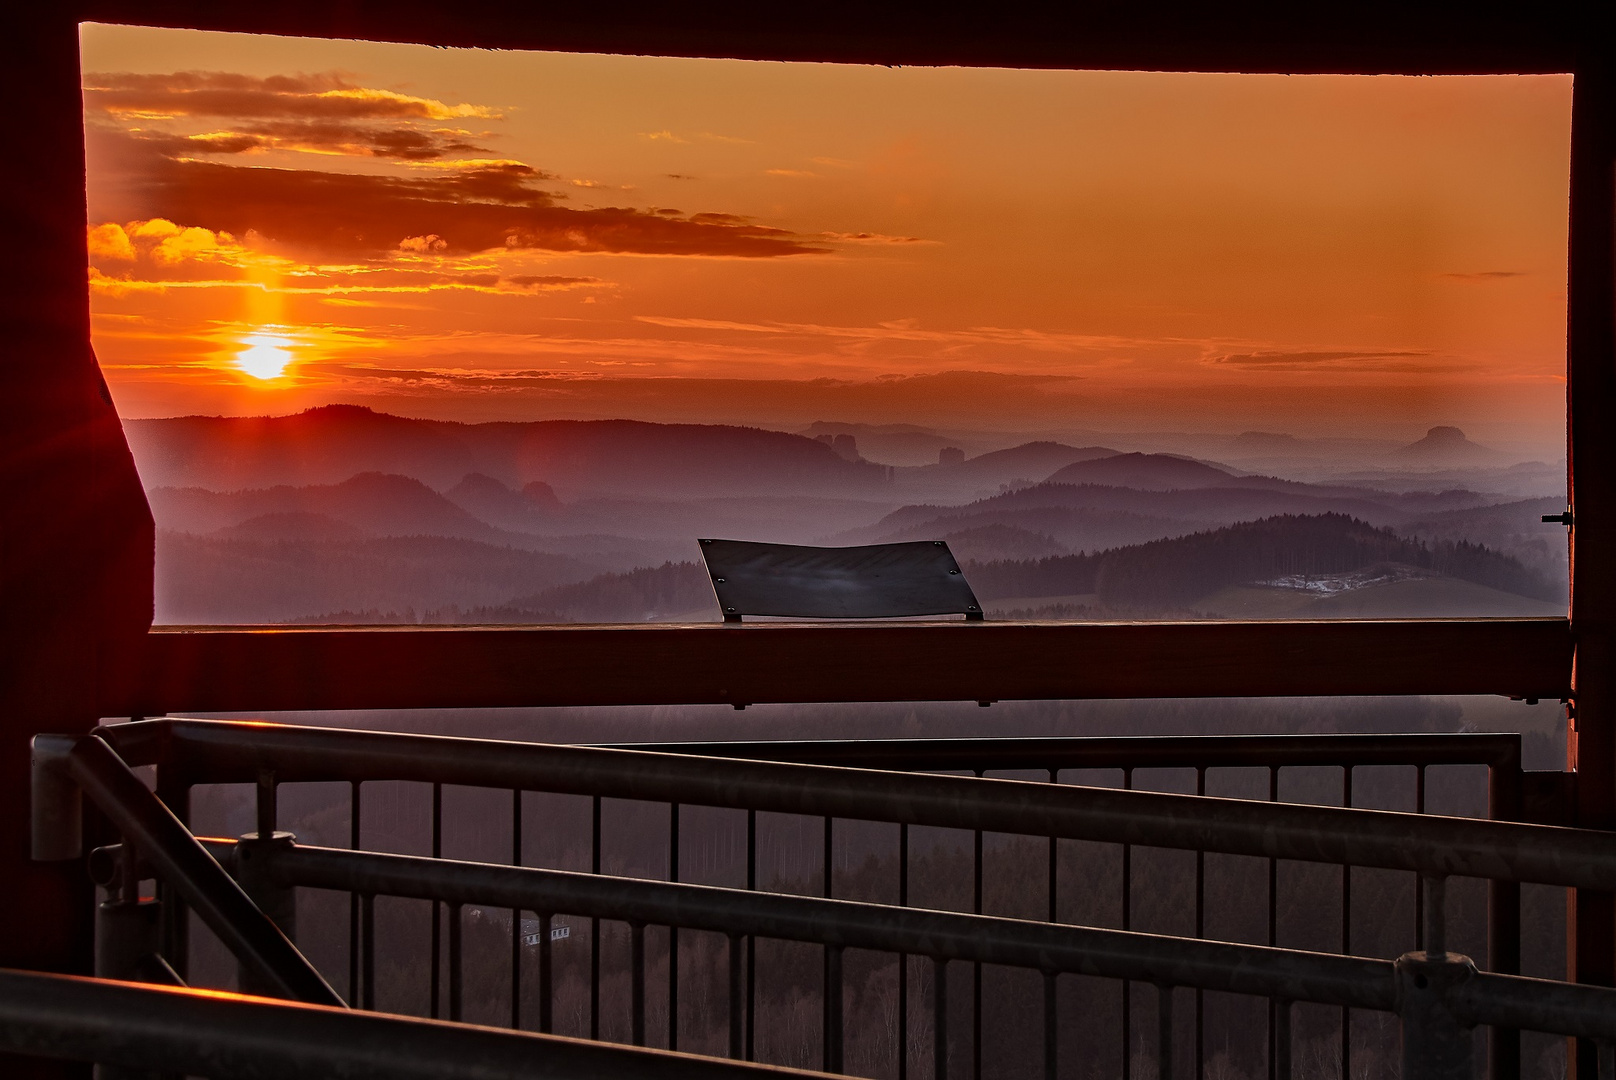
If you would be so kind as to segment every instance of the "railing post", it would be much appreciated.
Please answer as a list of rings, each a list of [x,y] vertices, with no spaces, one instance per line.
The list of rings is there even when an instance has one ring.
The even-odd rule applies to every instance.
[[[1461,1023],[1449,1006],[1449,994],[1475,974],[1474,964],[1466,957],[1451,953],[1408,953],[1396,960],[1403,1080],[1474,1080],[1473,1029]]]
[[[295,843],[295,835],[285,831],[276,831],[267,837],[255,832],[243,835],[238,842],[234,864],[234,875],[242,889],[253,902],[281,931],[290,942],[296,943],[296,919],[295,888],[277,881],[272,871],[274,855],[291,849]],[[240,991],[265,996],[278,996],[280,991],[243,964],[238,966]]]

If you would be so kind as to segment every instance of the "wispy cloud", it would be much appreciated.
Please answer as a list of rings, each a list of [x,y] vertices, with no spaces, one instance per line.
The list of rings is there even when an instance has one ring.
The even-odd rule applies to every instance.
[[[1469,282],[1480,282],[1528,276],[1524,271],[1511,271],[1493,270],[1467,273],[1457,272],[1440,274],[1445,279]]]
[[[1254,352],[1214,355],[1207,358],[1207,363],[1255,371],[1288,371],[1425,372],[1453,369],[1454,363],[1441,361],[1430,352],[1421,350],[1301,350],[1297,351],[1266,350]]]

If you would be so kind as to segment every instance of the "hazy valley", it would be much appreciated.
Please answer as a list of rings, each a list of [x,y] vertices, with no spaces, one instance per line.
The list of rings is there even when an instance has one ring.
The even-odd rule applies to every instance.
[[[1233,461],[1136,448],[1141,437],[1113,435],[1080,445],[1041,437],[994,447],[1002,435],[820,424],[796,433],[737,427],[608,421],[463,424],[402,418],[347,405],[270,418],[193,417],[125,422],[159,530],[157,620],[164,623],[715,620],[717,612],[694,542],[700,535],[837,546],[939,538],[949,543],[990,614],[1061,618],[1330,617],[1548,614],[1563,608],[1566,573],[1563,532],[1539,519],[1562,508],[1563,466],[1514,461],[1443,427],[1406,446],[1316,442],[1256,433],[1220,438]],[[1244,467],[1255,459],[1283,466],[1267,472]],[[1161,436],[1162,445],[1182,446],[1190,436]]]

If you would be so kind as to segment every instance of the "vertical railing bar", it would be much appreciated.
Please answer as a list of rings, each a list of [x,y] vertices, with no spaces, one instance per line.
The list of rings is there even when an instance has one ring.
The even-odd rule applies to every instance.
[[[1045,1080],[1055,1080],[1057,1073],[1059,1031],[1057,1021],[1057,972],[1047,971],[1043,973],[1044,1069]]]
[[[348,995],[347,999],[351,1007],[358,1007],[359,975],[360,900],[358,892],[350,892],[349,903]],[[361,842],[361,781],[353,779],[350,783],[350,850],[358,850]]]
[[[511,938],[510,959],[511,967],[510,1028],[521,1029],[521,972],[523,951],[522,908],[511,908]],[[522,866],[522,805],[523,793],[521,789],[512,789],[512,826],[511,865],[517,867]]]
[[[1416,872],[1415,877],[1415,894],[1413,915],[1415,935],[1415,951],[1424,951],[1424,877]],[[1426,766],[1422,763],[1416,767],[1416,814],[1425,813],[1426,777]]]
[[[1519,974],[1521,949],[1521,883],[1493,880],[1488,883],[1488,970],[1501,974]],[[1491,764],[1488,771],[1488,818],[1495,820],[1518,821],[1522,819],[1522,768],[1520,745],[1517,741],[1508,754]],[[1490,1080],[1519,1080],[1521,1071],[1520,1033],[1518,1029],[1492,1027],[1488,1039]]]
[[[1425,955],[1440,958],[1446,951],[1445,918],[1445,876],[1440,874],[1424,875],[1426,903],[1425,920]]]
[[[1199,1080],[1204,1075],[1204,990],[1198,986],[1194,991],[1194,1024],[1195,1032],[1194,1055],[1194,1076]],[[1195,937],[1203,940],[1205,935],[1205,850],[1196,850],[1195,915]],[[1201,766],[1196,768],[1196,796],[1206,796],[1206,767]]]
[[[1174,1063],[1173,987],[1168,985],[1158,985],[1158,1046],[1157,1051],[1158,1063],[1157,1074],[1158,1080],[1172,1080]]]
[[[1058,838],[1051,835],[1048,839],[1047,866],[1047,921],[1052,923],[1058,921]],[[1058,769],[1049,769],[1048,774],[1048,782],[1052,785],[1058,784]]]
[[[728,1000],[729,1038],[729,1058],[738,1060],[744,1057],[744,1012],[742,999],[744,992],[744,974],[743,951],[746,943],[741,935],[728,935],[728,961],[729,989]]]
[[[908,955],[900,952],[897,957],[898,970],[897,991],[897,1080],[908,1080],[908,998],[909,968]],[[900,823],[899,830],[898,871],[899,875],[898,907],[907,907],[909,903],[909,827],[907,823]]]
[[[1277,861],[1270,856],[1268,865],[1267,945],[1274,948],[1277,941]],[[1279,791],[1279,765],[1268,765],[1269,777],[1268,802],[1277,802]],[[1274,1042],[1277,1022],[1275,1002],[1270,998],[1268,1012],[1269,1042]],[[1276,1080],[1276,1063],[1274,1055],[1270,1054],[1268,1058],[1268,1080]]]
[[[981,962],[972,962],[972,1080],[982,1080],[982,981],[983,975]],[[973,914],[983,914],[983,887],[984,879],[983,832],[977,829],[974,833],[973,863],[974,867]],[[973,774],[980,780],[984,775],[984,770],[976,769]]]
[[[374,895],[366,893],[361,898],[360,912],[361,922],[361,991],[359,1007],[364,1010],[375,1010],[375,934]]]
[[[257,774],[256,789],[256,829],[259,839],[268,841],[272,837],[277,827],[278,812],[277,799],[277,783],[273,769],[260,769]]]
[[[1131,981],[1124,979],[1121,984],[1122,1001],[1121,1006],[1122,1070],[1123,1080],[1131,1080],[1132,1073],[1131,1036]],[[1131,930],[1131,875],[1132,853],[1130,844],[1124,843],[1122,847],[1122,864],[1121,877],[1122,899],[1121,921],[1123,930]],[[1124,767],[1123,772],[1123,790],[1131,790],[1133,786],[1133,767]]]
[[[670,924],[668,928],[668,1015],[667,1048],[674,1051],[678,1049],[678,984],[679,956],[678,927]],[[670,804],[669,845],[669,881],[677,883],[680,879],[680,805],[676,802]]]
[[[539,1031],[547,1035],[553,1030],[553,964],[551,934],[552,930],[552,913],[541,911],[538,915],[539,949]]]
[[[434,899],[432,903],[430,946],[429,977],[430,991],[429,1016],[436,1019],[440,1014],[440,995],[441,973],[440,966],[442,903]],[[442,784],[435,781],[432,786],[431,817],[431,858],[441,859],[441,828]]]
[[[840,951],[827,944],[822,947],[822,1068],[826,1071],[836,1071],[829,1066],[832,1059],[833,998],[839,976]],[[822,895],[828,899],[833,898],[834,836],[833,818],[825,815],[823,823],[822,878]]]
[[[831,1073],[843,1073],[843,1025],[844,1019],[843,1002],[843,950],[836,946],[828,953],[829,967],[829,978],[824,1006],[826,1018],[826,1036],[823,1063],[824,1071]]]
[[[448,948],[449,956],[449,1020],[459,1022],[462,1018],[463,964],[463,933],[464,911],[462,905],[454,903],[446,905],[449,922]]]
[[[949,1049],[947,1006],[947,960],[933,957],[933,1026],[934,1080],[947,1080]]]
[[[1278,1001],[1270,999],[1270,1011],[1275,1020],[1269,1055],[1271,1066],[1277,1080],[1292,1080],[1292,1002],[1284,1000]]]
[[[591,916],[590,999],[590,1040],[600,1039],[600,1000],[601,922],[598,916]],[[597,794],[592,801],[592,839],[591,872],[597,875],[601,874],[602,825],[602,799]]]
[[[755,1061],[756,982],[755,978],[756,956],[756,938],[748,935],[746,955],[745,1020],[745,1061]],[[747,854],[746,887],[749,892],[757,889],[757,818],[755,809],[747,809]]]
[[[163,955],[181,978],[188,978],[189,915],[185,904],[179,893],[159,877],[157,884],[157,895],[162,905],[160,936]],[[157,768],[156,795],[183,825],[190,826],[190,784],[174,765],[162,765]]]
[[[1341,954],[1350,956],[1352,951],[1351,928],[1351,899],[1352,865],[1346,862],[1342,865],[1341,902]],[[1343,1006],[1340,1011],[1340,1075],[1344,1078],[1351,1077],[1351,1008]],[[1343,767],[1343,787],[1342,806],[1352,808],[1354,799],[1353,792],[1354,765],[1348,764]]]
[[[645,927],[643,923],[630,923],[631,949],[631,1041],[634,1046],[645,1046]]]

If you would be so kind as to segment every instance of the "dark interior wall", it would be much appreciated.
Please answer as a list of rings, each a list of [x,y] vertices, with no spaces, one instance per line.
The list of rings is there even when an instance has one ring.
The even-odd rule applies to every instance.
[[[14,108],[6,165],[0,172],[0,211],[7,250],[0,299],[0,494],[5,514],[0,540],[0,620],[0,823],[0,966],[82,970],[86,962],[90,897],[79,869],[32,863],[28,857],[28,739],[39,730],[83,730],[94,723],[102,665],[144,633],[151,620],[152,523],[123,435],[90,349],[86,279],[84,168],[76,22],[39,4],[25,15],[10,14],[1,40],[0,83]]]

